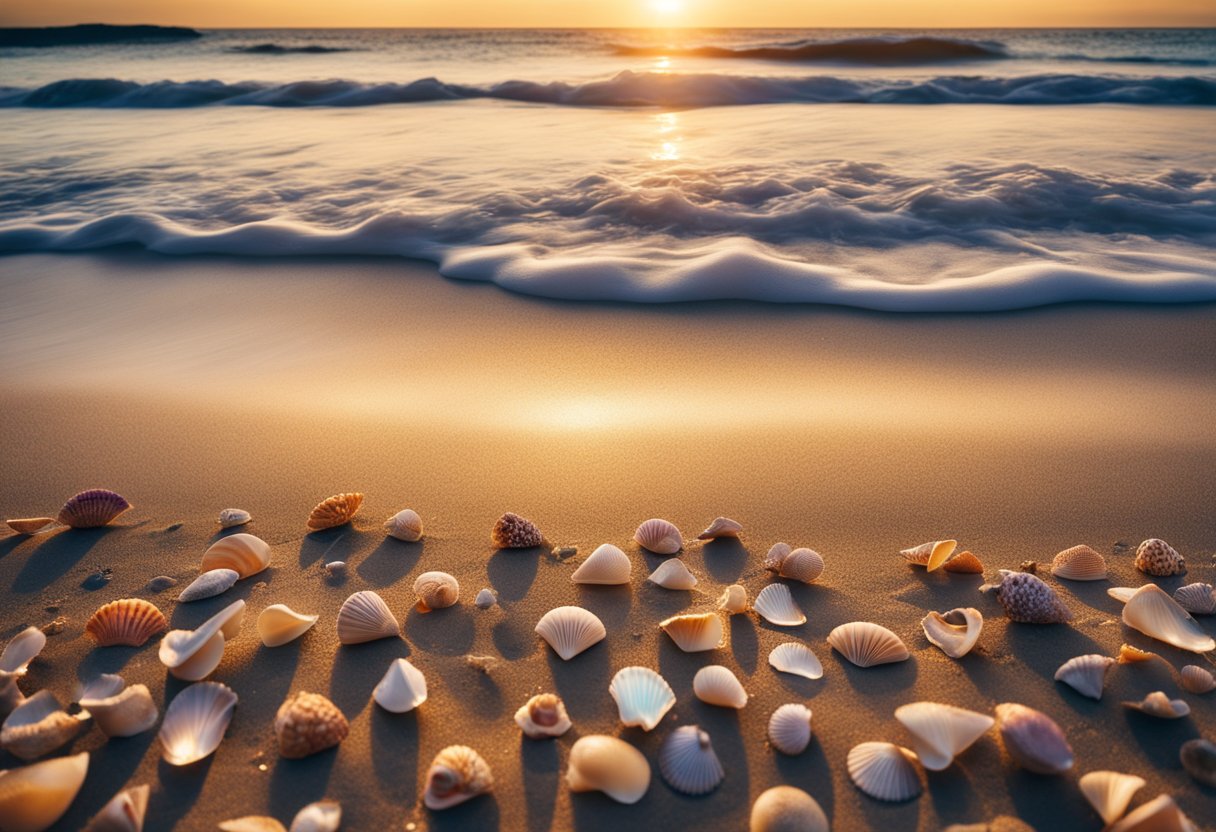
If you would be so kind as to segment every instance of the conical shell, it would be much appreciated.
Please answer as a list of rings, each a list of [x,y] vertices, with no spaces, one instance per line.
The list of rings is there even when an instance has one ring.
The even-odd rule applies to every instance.
[[[306,805],[295,816],[288,832],[337,832],[341,824],[342,812],[340,803],[330,800],[323,800]]]
[[[1006,751],[1015,762],[1030,771],[1039,774],[1060,774],[1072,767],[1074,760],[1073,752],[1059,726],[1044,713],[1016,703],[1003,703],[996,706],[997,725]]]
[[[852,748],[848,754],[846,764],[850,778],[861,791],[879,800],[894,802],[907,800],[917,796],[923,791],[916,764],[916,755],[909,750],[887,742],[866,742]]]
[[[266,647],[278,647],[293,641],[312,628],[320,616],[300,614],[281,604],[275,604],[265,608],[259,615],[257,625],[259,636]]]
[[[319,694],[301,691],[286,699],[278,709],[274,723],[280,755],[288,759],[299,759],[338,745],[349,734],[349,723],[338,707],[327,698]]]
[[[596,548],[592,553],[575,571],[570,578],[572,582],[584,584],[607,585],[628,584],[630,580],[632,563],[626,554],[616,546],[606,543]]]
[[[351,521],[359,509],[364,498],[364,494],[357,492],[338,494],[330,497],[317,504],[312,510],[307,521],[307,528],[311,531],[318,531],[343,525]]]
[[[46,517],[40,517],[38,518],[25,518],[11,519],[4,521],[11,529],[19,534],[26,535],[33,535],[56,521],[52,518]]]
[[[138,684],[128,687],[121,687],[117,690],[104,690],[90,685],[93,690],[107,695],[97,696],[91,695],[88,687],[79,701],[80,708],[89,713],[100,730],[108,737],[124,737],[133,736],[151,729],[160,715],[146,685]],[[120,686],[125,685],[120,677],[114,677]]]
[[[1095,771],[1083,775],[1079,780],[1079,787],[1085,798],[1098,813],[1106,824],[1110,824],[1122,817],[1135,793],[1144,786],[1146,781],[1139,777],[1111,771]]]
[[[235,570],[242,579],[247,578],[264,570],[269,566],[271,553],[270,545],[254,535],[246,533],[238,533],[224,537],[212,544],[204,554],[200,567],[201,573],[224,568]]]
[[[1180,699],[1171,700],[1163,691],[1155,691],[1150,693],[1142,700],[1137,702],[1127,701],[1123,702],[1124,706],[1141,712],[1154,717],[1165,719],[1177,719],[1186,716],[1190,713],[1190,709],[1186,702]]]
[[[958,545],[956,540],[944,540],[929,542],[901,551],[901,553],[909,563],[926,567],[928,572],[934,571],[943,565],[953,554]]]
[[[0,655],[0,682],[25,676],[30,663],[45,647],[47,637],[39,628],[30,626],[23,630],[11,639]]]
[[[418,611],[424,613],[453,606],[459,599],[459,585],[456,578],[448,573],[439,571],[424,572],[416,578],[413,588],[418,600],[416,607]]]
[[[696,795],[707,794],[715,789],[725,777],[725,772],[713,749],[709,734],[694,725],[686,725],[672,731],[662,743],[659,753],[659,765],[662,778],[674,789],[685,794]]]
[[[1134,564],[1137,569],[1147,574],[1155,576],[1166,576],[1185,573],[1186,569],[1184,560],[1175,549],[1163,540],[1154,538],[1143,541],[1137,549]]]
[[[86,624],[85,631],[100,647],[120,645],[139,647],[147,642],[151,637],[167,628],[167,622],[164,616],[154,604],[142,599],[123,599],[106,604],[98,609]]]
[[[159,733],[163,759],[172,765],[184,766],[205,758],[216,750],[223,739],[239,697],[229,688],[218,682],[200,682],[187,686],[169,703]]]
[[[640,751],[621,739],[605,735],[588,735],[578,739],[571,748],[566,777],[569,788],[574,792],[601,791],[619,803],[634,804],[644,796],[649,786],[651,774],[649,763]]]
[[[532,697],[515,713],[515,720],[525,735],[534,739],[554,737],[564,734],[572,725],[563,702],[557,695],[549,693],[543,693]]]
[[[801,704],[792,703],[779,706],[770,717],[767,728],[767,734],[771,745],[778,751],[787,755],[801,754],[808,746],[812,735],[812,710]]]
[[[1209,787],[1216,788],[1216,743],[1202,738],[1196,738],[1183,743],[1179,752],[1179,758],[1182,765],[1189,775],[1198,782]]]
[[[648,578],[649,581],[666,589],[675,590],[690,590],[696,586],[698,580],[688,569],[682,560],[674,557],[661,563]]]
[[[682,548],[682,537],[680,531],[674,524],[662,519],[654,518],[641,523],[635,532],[634,539],[642,548],[659,555],[673,555]]]
[[[1152,800],[1141,805],[1119,821],[1107,828],[1104,832],[1196,832],[1197,828],[1182,812],[1171,796],[1162,794]]]
[[[549,611],[538,622],[535,629],[563,660],[569,660],[605,638],[606,630],[600,619],[588,610],[575,606],[562,606]]]
[[[770,652],[768,659],[770,665],[777,671],[789,673],[814,680],[820,679],[823,675],[823,669],[820,661],[810,648],[800,643],[788,642],[779,645]]]
[[[705,530],[698,535],[698,539],[703,540],[707,540],[723,538],[738,538],[743,526],[739,523],[729,518],[723,517],[717,517]]]
[[[182,602],[189,602],[217,596],[227,591],[240,579],[240,575],[236,570],[228,568],[211,569],[202,573],[180,593],[178,600]]]
[[[1204,694],[1216,689],[1216,677],[1206,669],[1195,665],[1186,665],[1181,670],[1180,674],[1182,687],[1188,692],[1196,694]]]
[[[1123,607],[1122,619],[1125,624],[1151,637],[1184,650],[1200,653],[1216,650],[1216,641],[1202,630],[1194,619],[1167,594],[1155,584],[1147,584],[1136,591]]]
[[[722,610],[731,615],[743,613],[749,609],[747,591],[743,586],[735,584],[726,588],[718,600],[718,609]]]
[[[194,630],[172,630],[162,639],[158,653],[160,660],[176,678],[192,681],[203,679],[217,667],[222,657],[225,643],[239,634],[245,611],[245,601],[237,600],[216,614]]]
[[[0,731],[0,747],[23,760],[32,760],[54,751],[72,740],[80,731],[83,726],[82,721],[66,713],[54,695],[49,690],[42,690],[27,699],[6,718]]]
[[[437,754],[428,771],[424,802],[427,807],[433,810],[442,810],[458,804],[491,790],[493,783],[492,772],[487,762],[474,750],[468,746],[455,745],[446,747]]]
[[[897,635],[888,629],[872,622],[851,622],[832,629],[827,639],[830,646],[840,653],[853,664],[863,668],[886,663],[900,662],[909,658],[910,654],[903,642]]]
[[[758,797],[752,807],[749,823],[749,832],[829,832],[829,821],[817,801],[804,791],[793,786],[779,785],[768,789]]]
[[[423,523],[419,514],[411,509],[403,509],[384,522],[384,528],[388,536],[407,542],[415,542],[422,538],[423,532]]]
[[[150,789],[149,785],[140,785],[118,792],[86,826],[84,832],[142,832],[149,797]]]
[[[1194,583],[1178,588],[1173,594],[1174,600],[1188,613],[1200,615],[1210,615],[1216,612],[1216,592],[1211,584],[1203,583]]]
[[[764,567],[782,577],[793,579],[808,584],[812,583],[822,574],[824,567],[824,560],[820,554],[808,548],[791,549],[788,544],[777,543],[769,551],[764,562]]]
[[[1066,683],[1082,695],[1097,700],[1101,699],[1105,678],[1111,667],[1117,663],[1115,659],[1099,654],[1087,654],[1072,658],[1060,666],[1054,676],[1054,680]]]
[[[1000,569],[1000,576],[994,583],[981,586],[981,591],[993,590],[1010,620],[1023,623],[1044,624],[1063,623],[1072,620],[1072,614],[1053,589],[1036,576],[1026,572],[1015,572]]]
[[[1080,581],[1101,580],[1107,578],[1107,567],[1105,559],[1100,553],[1085,545],[1077,545],[1058,553],[1053,560],[1051,571],[1054,577]]]
[[[483,588],[478,593],[474,601],[474,605],[479,609],[488,609],[497,603],[497,597],[491,589],[487,588]]]
[[[762,589],[753,603],[753,610],[764,619],[777,626],[797,626],[806,622],[806,617],[795,603],[788,587],[783,584],[770,584]]]
[[[221,528],[225,529],[240,526],[249,523],[252,519],[251,514],[247,511],[235,508],[226,508],[219,513],[218,522]]]
[[[748,695],[742,685],[729,669],[720,665],[709,665],[698,670],[694,677],[693,684],[694,694],[702,701],[715,706],[741,709],[748,703]]]
[[[427,684],[424,674],[405,658],[398,658],[392,662],[384,676],[374,689],[373,696],[376,703],[386,710],[393,713],[406,713],[424,703],[428,696]]]
[[[59,523],[75,528],[92,528],[104,526],[132,507],[128,501],[117,493],[104,489],[92,489],[80,492],[69,499],[60,510],[57,519]]]
[[[350,645],[368,642],[383,638],[399,636],[399,623],[383,600],[377,593],[370,591],[360,591],[349,596],[340,608],[337,619],[337,630],[340,644]]]
[[[968,574],[983,574],[984,570],[983,564],[976,555],[968,550],[950,557],[942,566],[943,571],[951,573]]]
[[[994,725],[994,719],[988,715],[944,704],[932,702],[917,702],[899,707],[895,711],[895,717],[912,735],[912,747],[922,765],[928,770],[939,771],[950,766],[956,756],[968,748]]]
[[[540,530],[532,521],[510,512],[506,512],[496,522],[491,532],[491,543],[498,548],[528,548],[541,545],[544,539]]]
[[[724,645],[724,630],[721,617],[716,613],[676,615],[663,621],[659,625],[683,652],[698,652],[716,649]]]
[[[674,692],[662,676],[649,668],[635,666],[624,668],[615,673],[608,690],[617,704],[621,722],[627,726],[640,726],[646,731],[652,730],[675,703],[676,699]]]
[[[944,652],[949,657],[957,659],[969,653],[979,639],[983,625],[982,613],[973,608],[957,608],[942,614],[931,612],[922,619],[922,628],[928,640]]]
[[[73,756],[61,757],[3,772],[0,778],[0,818],[5,832],[41,832],[52,825],[64,815],[79,791],[85,779],[88,767],[89,755],[85,752]]]

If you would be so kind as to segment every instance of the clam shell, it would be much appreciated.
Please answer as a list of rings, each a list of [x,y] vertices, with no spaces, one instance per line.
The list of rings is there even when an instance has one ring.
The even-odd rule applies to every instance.
[[[946,563],[957,547],[957,540],[943,540],[925,543],[900,552],[909,563],[926,567],[928,572],[934,571]]]
[[[429,809],[440,810],[451,807],[491,790],[494,782],[490,766],[479,753],[467,746],[453,745],[445,748],[436,755],[428,771],[424,802]]]
[[[895,711],[895,717],[912,735],[912,746],[920,762],[927,770],[940,771],[950,766],[956,756],[967,749],[993,726],[995,720],[987,715],[945,704],[930,702],[917,702],[899,707]]]
[[[606,630],[598,617],[588,610],[575,606],[562,606],[549,611],[538,621],[535,630],[553,649],[564,660],[569,660],[605,638]]]
[[[1206,669],[1195,665],[1185,665],[1180,672],[1181,680],[1180,684],[1187,692],[1198,694],[1204,694],[1216,689],[1216,677]]]
[[[1137,549],[1134,564],[1137,569],[1147,574],[1155,576],[1166,576],[1185,573],[1186,569],[1184,560],[1177,551],[1163,540],[1154,538],[1143,541]]]
[[[647,667],[634,666],[621,669],[613,676],[608,689],[617,704],[621,722],[628,726],[640,726],[646,731],[652,730],[675,703],[676,699],[674,692],[661,675]]]
[[[970,550],[951,556],[943,565],[942,569],[946,572],[964,574],[982,574],[984,570],[983,563]]]
[[[1136,591],[1123,607],[1122,619],[1125,624],[1153,638],[1187,651],[1201,653],[1216,650],[1216,640],[1205,633],[1188,613],[1155,584],[1147,584]]]
[[[729,518],[723,517],[717,517],[707,528],[698,535],[698,539],[703,540],[707,540],[723,538],[738,538],[743,526],[739,523]]]
[[[737,583],[726,588],[718,600],[718,609],[722,610],[731,615],[746,612],[748,608],[748,598],[746,589]]]
[[[106,604],[98,609],[85,625],[85,631],[100,647],[121,645],[138,647],[147,642],[150,637],[167,629],[167,622],[164,616],[154,604],[142,599],[123,599]]]
[[[749,823],[749,832],[829,832],[829,823],[822,809],[814,799],[804,791],[793,786],[779,785],[768,789],[758,797],[752,807]]]
[[[719,665],[709,665],[698,670],[694,677],[693,684],[694,694],[702,701],[712,705],[737,709],[743,708],[748,703],[748,695],[735,675],[726,667]]]
[[[4,521],[11,529],[19,534],[26,535],[33,535],[56,521],[52,518],[46,517],[40,517],[38,518],[25,518],[11,519]]]
[[[100,730],[108,737],[124,737],[133,736],[151,729],[160,715],[146,685],[139,684],[126,687],[121,677],[113,676],[108,678],[103,677],[101,685],[94,684],[89,686],[79,700],[80,707],[89,713]],[[118,690],[108,683],[111,679],[117,680]]]
[[[1108,827],[1104,832],[1196,832],[1196,827],[1182,812],[1170,795],[1162,794],[1152,800],[1143,804],[1119,821]]]
[[[612,585],[628,584],[630,580],[632,563],[626,554],[616,546],[606,543],[596,548],[592,553],[572,574],[571,581],[579,584]]]
[[[151,787],[145,784],[120,791],[91,820],[83,832],[142,832]]]
[[[696,795],[707,794],[715,789],[725,777],[725,772],[713,749],[709,734],[694,725],[686,725],[672,731],[662,743],[659,753],[659,766],[662,777],[674,789],[685,794]]]
[[[1095,771],[1083,775],[1079,780],[1080,791],[1102,818],[1105,824],[1110,824],[1122,817],[1135,793],[1144,786],[1146,781],[1142,778],[1112,771]]]
[[[698,652],[716,649],[724,645],[724,630],[721,617],[716,613],[676,615],[663,621],[659,625],[683,652]]]
[[[824,567],[824,559],[820,554],[808,548],[791,549],[788,544],[777,543],[769,551],[764,562],[764,567],[782,577],[793,579],[808,584],[812,583],[822,574]]]
[[[680,531],[674,524],[662,519],[654,518],[641,523],[635,532],[634,539],[642,548],[659,555],[673,555],[682,548],[682,537]]]
[[[886,663],[900,662],[909,658],[910,654],[903,642],[897,635],[888,629],[872,622],[850,622],[832,629],[827,639],[830,646],[840,653],[853,664],[863,668]]]
[[[490,588],[483,588],[478,593],[474,601],[474,605],[479,609],[488,609],[497,603],[497,596]]]
[[[245,601],[237,600],[213,616],[194,630],[172,630],[162,639],[158,653],[160,660],[176,678],[192,681],[203,679],[217,667],[222,657],[225,643],[239,634],[245,611]]]
[[[554,737],[564,734],[572,725],[562,700],[554,694],[544,693],[533,696],[515,713],[515,721],[527,737],[535,739]]]
[[[977,642],[983,628],[983,618],[981,613],[973,608],[957,608],[942,614],[931,612],[922,619],[922,628],[928,640],[951,658],[957,659],[967,654]]]
[[[338,745],[349,734],[349,723],[334,703],[320,694],[301,691],[286,699],[278,709],[274,723],[280,755],[288,759],[299,759]]]
[[[491,532],[491,543],[498,548],[528,548],[541,545],[544,540],[542,533],[533,522],[511,512],[506,512],[496,522]]]
[[[1070,580],[1083,581],[1101,580],[1107,578],[1107,565],[1104,557],[1089,546],[1077,545],[1058,553],[1053,559],[1051,571],[1053,576]]]
[[[769,664],[777,671],[789,673],[814,680],[820,679],[823,674],[823,669],[820,661],[810,648],[800,643],[788,642],[779,645],[771,651],[768,657]]]
[[[1174,600],[1186,611],[1191,614],[1206,615],[1216,613],[1216,592],[1211,584],[1203,583],[1194,583],[1178,588],[1173,594]]]
[[[219,513],[218,522],[221,528],[225,529],[240,526],[249,523],[252,519],[252,515],[247,511],[235,508],[225,508]]]
[[[201,760],[214,752],[219,745],[230,722],[238,697],[230,688],[218,682],[200,682],[187,686],[169,703],[159,733],[163,758],[171,765],[183,766]]]
[[[271,551],[269,544],[257,537],[247,533],[238,533],[224,537],[212,544],[204,554],[200,567],[201,573],[224,568],[235,570],[242,579],[247,578],[264,570],[269,566]]]
[[[236,570],[228,568],[211,569],[202,573],[179,594],[178,600],[182,602],[189,602],[217,596],[227,591],[239,580],[240,576]]]
[[[1126,701],[1122,703],[1125,707],[1140,711],[1150,716],[1165,719],[1176,719],[1184,717],[1190,713],[1190,709],[1186,702],[1180,699],[1171,700],[1163,691],[1155,691],[1150,693],[1142,700],[1138,702]]]
[[[5,832],[39,832],[51,826],[66,813],[84,782],[88,767],[89,753],[83,752],[72,756],[61,757],[6,771],[0,777],[0,816],[3,820]]]
[[[406,713],[424,703],[428,697],[427,683],[424,674],[405,658],[398,658],[392,662],[381,680],[374,689],[373,698],[379,706],[392,713]]]
[[[1005,748],[1011,758],[1025,769],[1038,774],[1060,774],[1072,768],[1074,761],[1073,752],[1059,726],[1044,713],[1016,703],[1002,703],[995,707],[998,729]]]
[[[982,586],[981,591],[995,591],[996,596],[1010,620],[1023,623],[1042,624],[1064,623],[1072,619],[1072,613],[1057,595],[1053,589],[1036,576],[1027,572],[1015,572],[1000,569],[1000,576],[995,583]]]
[[[75,528],[92,528],[104,526],[132,507],[128,501],[117,493],[104,489],[90,489],[78,493],[69,499],[60,510],[57,519],[59,523]]]
[[[413,587],[414,591],[418,598],[416,609],[423,613],[452,606],[459,601],[459,585],[456,578],[448,573],[439,571],[424,572],[416,578]]]
[[[45,647],[47,637],[39,628],[30,626],[23,630],[11,639],[0,655],[0,683],[26,675],[30,663]]]
[[[358,511],[364,499],[364,494],[357,492],[341,493],[330,497],[317,504],[312,510],[307,521],[307,528],[311,531],[318,531],[343,525],[350,522]]]
[[[812,734],[812,710],[801,704],[792,703],[779,706],[770,717],[767,728],[767,734],[771,745],[778,751],[787,755],[801,754],[809,745]]]
[[[853,747],[848,754],[846,763],[849,776],[859,789],[875,799],[892,802],[904,801],[918,796],[923,791],[916,764],[916,755],[907,749],[887,742],[866,742]]]
[[[259,636],[266,647],[277,647],[288,643],[303,635],[315,624],[320,616],[300,614],[281,604],[275,604],[265,608],[258,616],[257,625]]]
[[[690,572],[685,564],[679,558],[672,558],[662,562],[649,576],[647,580],[668,590],[690,590],[696,586],[697,578]]]
[[[1210,787],[1216,787],[1216,743],[1200,738],[1196,738],[1183,743],[1180,749],[1179,756],[1181,764],[1191,777],[1203,785]]]
[[[771,584],[761,589],[753,603],[753,610],[768,622],[777,626],[797,626],[806,622],[806,617],[795,603],[788,587],[783,584]]]
[[[1111,667],[1117,663],[1115,659],[1099,654],[1087,654],[1072,658],[1060,666],[1053,678],[1068,685],[1084,696],[1097,700],[1101,699],[1105,678]]]
[[[569,789],[574,792],[601,791],[619,803],[634,804],[642,798],[648,789],[651,775],[649,763],[640,751],[621,739],[605,735],[587,735],[578,739],[570,749],[566,778]]]
[[[397,637],[399,633],[399,623],[383,600],[377,593],[370,591],[360,591],[349,596],[340,608],[337,619],[337,630],[340,643],[346,645],[358,644],[389,637]]]
[[[388,536],[406,542],[415,542],[421,539],[423,532],[423,523],[419,514],[411,509],[403,509],[386,520],[383,526]]]
[[[295,816],[288,832],[337,832],[341,824],[342,812],[340,803],[330,800],[324,800],[309,804],[301,809]]]
[[[80,731],[83,726],[82,721],[66,713],[54,695],[49,690],[42,690],[27,699],[6,718],[0,731],[0,747],[23,760],[33,760],[59,748],[72,740]]]

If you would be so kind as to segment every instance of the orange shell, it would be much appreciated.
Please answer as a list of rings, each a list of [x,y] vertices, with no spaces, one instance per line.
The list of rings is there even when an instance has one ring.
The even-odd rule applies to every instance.
[[[53,518],[45,517],[29,518],[11,519],[5,521],[8,526],[17,533],[25,535],[33,535],[50,524],[55,522]]]
[[[948,572],[970,574],[983,574],[984,568],[980,560],[971,551],[966,551],[948,559],[942,568]]]
[[[358,511],[364,498],[362,493],[355,492],[338,494],[319,503],[311,512],[307,522],[307,527],[312,531],[318,531],[342,525],[349,522]]]
[[[142,646],[151,636],[167,629],[167,622],[163,614],[154,604],[142,599],[122,599],[107,604],[98,609],[86,624],[85,630],[101,647],[121,645],[137,647]]]
[[[1125,664],[1143,662],[1158,658],[1157,654],[1150,651],[1145,651],[1128,644],[1122,644],[1117,657],[1119,664]]]

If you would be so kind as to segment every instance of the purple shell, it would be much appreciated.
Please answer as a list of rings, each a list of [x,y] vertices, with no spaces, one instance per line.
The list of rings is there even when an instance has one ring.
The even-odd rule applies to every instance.
[[[58,516],[58,522],[74,528],[92,528],[106,525],[118,516],[132,507],[128,501],[117,493],[104,489],[90,489],[76,494],[65,503]]]
[[[1011,620],[1024,623],[1045,624],[1063,623],[1071,620],[1073,616],[1051,587],[1033,574],[1002,570],[999,582],[993,586],[998,600]]]

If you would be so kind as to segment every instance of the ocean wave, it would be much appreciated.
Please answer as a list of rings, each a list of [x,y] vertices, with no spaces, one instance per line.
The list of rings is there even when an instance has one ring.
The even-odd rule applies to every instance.
[[[67,26],[16,28],[0,28],[0,47],[41,48],[63,46],[190,40],[201,38],[203,33],[187,27],[144,25],[79,24]]]
[[[296,45],[283,45],[275,43],[263,43],[252,45],[232,47],[226,51],[242,54],[269,55],[302,54],[327,54],[357,51],[348,47],[332,47],[314,44]]]
[[[656,45],[613,45],[614,53],[625,56],[646,56],[732,58],[770,61],[851,63],[875,65],[900,65],[934,63],[950,61],[1002,59],[1009,56],[1005,46],[998,42],[927,36],[883,36],[824,41],[742,47],[729,47],[706,45],[691,47],[672,47]]]

